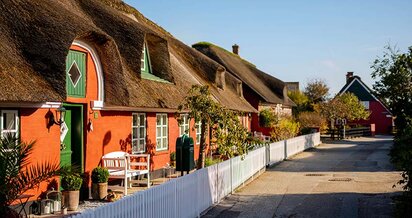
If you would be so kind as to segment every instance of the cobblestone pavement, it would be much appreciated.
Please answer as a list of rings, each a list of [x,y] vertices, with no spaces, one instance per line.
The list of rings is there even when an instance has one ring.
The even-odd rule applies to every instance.
[[[400,172],[395,171],[389,161],[388,153],[392,143],[392,137],[378,136],[374,138],[359,138],[322,144],[318,147],[299,154],[269,169],[258,178],[227,198],[207,212],[203,217],[321,217],[391,217],[393,208],[391,197],[401,192],[401,187],[392,187],[400,178]]]

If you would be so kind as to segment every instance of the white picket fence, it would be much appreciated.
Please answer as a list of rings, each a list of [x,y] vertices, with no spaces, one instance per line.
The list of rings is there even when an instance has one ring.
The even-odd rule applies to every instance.
[[[161,218],[165,217],[199,217],[201,213],[227,196],[249,179],[262,170],[268,165],[277,163],[308,148],[316,146],[320,144],[320,133],[315,133],[273,143],[249,152],[243,159],[240,157],[235,157],[215,165],[195,171],[191,174],[171,180],[161,185],[129,195],[115,202],[93,209],[87,210],[79,214],[73,215],[74,218],[102,218],[123,217],[127,218],[144,217],[157,217]]]

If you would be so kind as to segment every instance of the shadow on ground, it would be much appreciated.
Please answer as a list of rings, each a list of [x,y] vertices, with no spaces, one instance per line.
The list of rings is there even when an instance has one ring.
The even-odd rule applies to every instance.
[[[245,217],[337,217],[393,217],[394,204],[392,202],[392,197],[401,193],[399,192],[393,192],[391,193],[376,193],[372,194],[366,193],[338,193],[316,194],[299,194],[277,195],[262,195],[258,196],[254,195],[241,196],[236,194],[228,197],[220,204],[209,210],[206,214],[201,217],[206,218],[214,217],[218,218]],[[256,208],[265,208],[261,210]]]

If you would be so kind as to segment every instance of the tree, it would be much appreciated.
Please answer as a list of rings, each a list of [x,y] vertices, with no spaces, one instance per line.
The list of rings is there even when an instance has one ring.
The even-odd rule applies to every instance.
[[[319,79],[312,79],[314,80],[309,81],[305,88],[304,94],[309,98],[310,103],[317,103],[326,101],[329,94],[329,88],[325,82],[323,80]]]
[[[60,165],[58,162],[52,163],[45,162],[34,165],[29,165],[29,157],[35,144],[35,142],[26,143],[11,135],[7,135],[0,139],[0,214],[8,216],[12,216],[12,212],[8,206],[12,204],[16,200],[18,196],[29,190],[38,186],[42,182],[52,178],[66,171],[68,169],[60,169]]]
[[[371,67],[373,69],[372,78],[379,79],[373,86],[378,96],[385,101],[395,116],[395,125],[397,128],[399,135],[408,126],[412,124],[412,47],[409,47],[408,52],[401,54],[396,50],[387,45],[387,47],[383,57],[376,59]]]
[[[389,107],[395,117],[395,125],[397,130],[393,146],[390,152],[392,162],[398,169],[402,171],[402,179],[397,183],[403,186],[405,191],[402,195],[398,197],[397,201],[395,214],[399,217],[408,217],[412,212],[412,182],[411,178],[412,174],[412,91],[412,47],[409,47],[407,52],[402,54],[397,50],[387,46],[383,56],[376,59],[371,67],[373,70],[372,77],[377,80],[374,85],[377,94]]]
[[[190,119],[194,119],[201,122],[201,135],[199,153],[199,158],[197,164],[198,169],[205,167],[205,159],[206,137],[208,133],[208,127],[213,127],[213,137],[215,137],[217,141],[219,151],[230,157],[236,154],[243,154],[246,152],[245,145],[247,134],[246,129],[242,127],[236,113],[223,107],[212,99],[208,85],[204,86],[194,85],[189,91],[188,96],[186,96],[183,103],[178,107],[179,111],[188,110]]]
[[[361,103],[357,97],[352,93],[344,93],[339,95],[327,102],[320,103],[316,109],[319,113],[325,116],[331,123],[331,127],[333,127],[333,124],[336,119],[346,119],[349,121],[364,119],[368,118],[370,114]]]
[[[214,127],[214,136],[217,140],[216,141],[218,148],[219,153],[229,158],[240,155],[246,154],[248,150],[248,147],[246,142],[248,137],[248,133],[247,129],[242,126],[238,118],[239,114],[231,110],[223,109],[220,114],[220,118],[216,120],[218,121]]]
[[[297,106],[293,108],[293,115],[296,117],[302,112],[311,110],[309,99],[309,97],[304,93],[299,90],[295,90],[297,91],[290,91],[288,92],[288,96],[296,105]]]
[[[353,93],[344,93],[338,96],[337,97],[338,101],[340,101],[344,107],[343,106],[344,110],[343,113],[341,117],[346,119],[349,121],[359,120],[362,119],[366,119],[369,117],[370,113]]]

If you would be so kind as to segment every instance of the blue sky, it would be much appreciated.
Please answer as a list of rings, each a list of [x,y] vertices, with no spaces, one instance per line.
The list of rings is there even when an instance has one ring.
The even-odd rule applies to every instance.
[[[260,69],[284,81],[300,81],[302,89],[307,81],[316,78],[324,79],[331,89],[331,93],[336,93],[344,85],[346,72],[353,71],[363,79],[370,87],[373,83],[370,66],[374,59],[383,54],[385,44],[395,45],[402,51],[406,51],[407,47],[412,46],[412,1],[389,0],[385,1],[380,0],[318,1],[314,0],[310,1],[242,0],[209,0],[205,1],[195,0],[124,0],[129,4],[141,11],[144,15],[167,30],[180,40],[189,45],[202,41],[211,42],[229,50],[234,43],[240,45],[240,55],[254,64]]]

